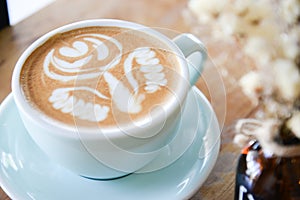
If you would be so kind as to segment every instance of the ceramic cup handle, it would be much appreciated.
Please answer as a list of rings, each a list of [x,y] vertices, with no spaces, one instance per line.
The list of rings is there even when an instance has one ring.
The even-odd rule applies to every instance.
[[[203,43],[197,38],[194,35],[186,33],[183,33],[183,34],[176,36],[173,40],[176,45],[180,48],[186,58],[188,62],[189,71],[190,77],[190,82],[191,86],[195,85],[196,82],[200,76],[203,69],[203,65],[207,57],[207,52],[205,47]],[[197,54],[195,53],[198,52]]]

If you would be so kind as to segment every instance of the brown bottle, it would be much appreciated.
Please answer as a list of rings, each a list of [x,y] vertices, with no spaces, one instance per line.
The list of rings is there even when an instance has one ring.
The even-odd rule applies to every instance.
[[[250,145],[243,150],[238,162],[236,175],[235,196],[235,200],[296,200],[300,200],[300,156],[288,157],[280,157],[265,151],[264,152],[258,141],[252,141]],[[296,145],[300,144],[300,140],[291,134],[287,134],[286,130],[283,128],[279,131],[283,132],[274,140],[282,145]]]

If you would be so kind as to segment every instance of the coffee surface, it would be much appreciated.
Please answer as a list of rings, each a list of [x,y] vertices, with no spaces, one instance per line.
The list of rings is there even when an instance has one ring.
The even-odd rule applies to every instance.
[[[30,54],[23,66],[20,81],[24,94],[32,106],[51,119],[70,125],[90,126],[94,125],[105,126],[113,126],[119,123],[126,123],[131,120],[137,120],[149,114],[154,105],[162,105],[174,98],[174,94],[180,74],[180,68],[178,62],[178,58],[164,42],[157,38],[141,31],[115,27],[86,27],[57,34],[50,38]]]

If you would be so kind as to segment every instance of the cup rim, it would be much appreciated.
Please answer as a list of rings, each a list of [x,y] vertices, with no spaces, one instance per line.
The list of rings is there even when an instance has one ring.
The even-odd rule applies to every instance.
[[[112,26],[137,30],[143,29],[143,31],[152,36],[156,37],[161,41],[165,43],[183,59],[184,55],[177,45],[170,39],[166,36],[150,27],[128,21],[113,19],[92,19],[88,20],[84,20],[65,25],[50,31],[39,38],[28,47],[25,50],[19,58],[15,66],[12,77],[12,84],[11,84],[14,100],[20,112],[32,121],[49,130],[53,130],[53,134],[57,134],[61,136],[72,137],[76,137],[74,133],[79,131],[85,133],[79,136],[92,139],[103,134],[94,134],[99,132],[99,125],[94,128],[71,126],[53,119],[32,106],[27,102],[23,94],[20,84],[20,75],[23,65],[27,59],[36,49],[47,41],[51,37],[58,33],[66,32],[78,28],[100,26],[106,27],[107,26]],[[118,138],[128,134],[120,134],[120,129],[117,127],[109,127],[101,128],[101,132],[105,135],[107,134],[110,138]],[[182,85],[182,88],[178,89],[176,99],[180,104],[179,106],[182,106],[189,90],[190,85],[186,83],[182,84],[178,83]],[[182,59],[178,59],[179,64],[182,66],[180,74],[184,77],[185,81],[189,80],[189,76],[187,62]],[[173,106],[175,101],[164,106],[167,118],[179,107],[177,106]],[[156,115],[152,120],[151,126],[148,126],[145,132],[149,131],[155,125],[159,124],[162,120],[160,116]],[[131,131],[137,126],[131,126],[126,130]],[[141,122],[146,120],[138,120],[139,125],[142,125]],[[42,117],[37,117],[38,114]]]

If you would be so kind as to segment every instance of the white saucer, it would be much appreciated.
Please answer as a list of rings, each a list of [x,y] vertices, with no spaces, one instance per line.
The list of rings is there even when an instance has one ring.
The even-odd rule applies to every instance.
[[[98,181],[86,179],[70,172],[57,164],[50,161],[40,149],[36,146],[27,133],[19,117],[12,95],[9,95],[3,102],[0,108],[0,185],[5,192],[14,200],[46,200],[73,199],[71,200],[87,199],[91,200],[96,199],[119,199],[126,200],[143,199],[156,200],[161,199],[166,200],[185,199],[189,198],[196,193],[211,171],[216,161],[220,146],[220,131],[216,117],[209,103],[204,96],[195,86],[190,93],[187,102],[188,105],[183,114],[184,118],[182,125],[178,131],[184,135],[190,128],[187,122],[195,119],[190,119],[190,113],[197,112],[199,125],[193,141],[182,155],[176,155],[180,158],[171,157],[168,162],[173,164],[165,166],[166,162],[162,165],[158,162],[152,165],[162,169],[151,172],[136,173],[119,179],[107,181]],[[168,159],[167,151],[162,157]],[[178,139],[173,145],[179,145]],[[198,101],[191,101],[192,97]]]

